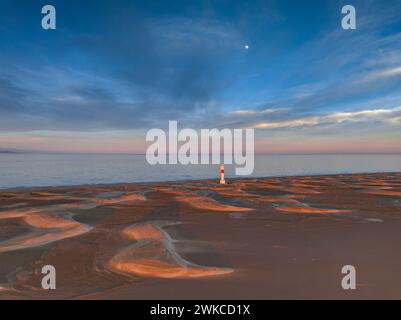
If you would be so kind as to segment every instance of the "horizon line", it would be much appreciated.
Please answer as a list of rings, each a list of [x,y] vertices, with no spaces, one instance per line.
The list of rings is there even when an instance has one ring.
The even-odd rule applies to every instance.
[[[68,151],[59,151],[37,150],[4,150],[4,151],[0,149],[0,154],[66,154],[89,155],[142,155],[146,156],[146,152],[141,153],[131,152],[90,152]],[[254,155],[401,155],[401,151],[389,152],[343,152],[338,152],[270,152],[255,152]],[[160,155],[170,155],[168,153]],[[224,155],[224,153],[220,153],[220,155]],[[213,153],[208,154],[213,156]],[[198,156],[202,155],[200,152]]]

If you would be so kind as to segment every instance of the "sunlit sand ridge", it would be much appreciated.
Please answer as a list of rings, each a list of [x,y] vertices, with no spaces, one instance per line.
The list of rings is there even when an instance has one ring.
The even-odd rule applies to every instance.
[[[80,235],[89,231],[91,228],[74,220],[58,216],[48,214],[38,209],[28,209],[24,210],[7,212],[0,213],[0,219],[22,219],[24,223],[31,227],[42,230],[40,232],[33,230],[30,234],[5,241],[0,242],[0,252],[12,251],[46,244],[68,238]]]
[[[222,204],[210,197],[197,195],[196,193],[188,190],[183,191],[170,189],[165,189],[160,188],[159,191],[165,192],[176,196],[175,200],[176,199],[179,201],[187,204],[198,209],[213,211],[226,212],[243,212],[255,210],[252,208],[241,207],[235,206]]]
[[[364,278],[376,289],[369,291],[372,297],[397,297],[400,292],[393,279],[399,280],[399,257],[393,254],[399,239],[401,174],[379,174],[345,175],[248,179],[228,179],[226,185],[219,185],[217,180],[47,188],[0,191],[0,298],[166,298],[165,292],[169,286],[175,287],[169,298],[276,298],[278,291],[284,298],[316,296],[316,288],[331,297],[343,297],[343,290],[329,292],[323,281],[310,287],[310,277],[326,278],[328,261],[341,265],[345,257],[358,264],[367,263],[371,270],[381,270]],[[40,290],[41,267],[46,264],[55,265],[60,276],[57,289],[52,292]],[[376,290],[384,273],[389,281],[384,285],[380,295]],[[337,256],[333,254],[332,242],[344,248]],[[211,282],[219,283],[212,292],[207,289]],[[307,291],[299,292],[300,283]]]
[[[222,204],[211,198],[202,196],[181,196],[176,198],[176,199],[180,201],[188,204],[196,208],[201,209],[213,211],[228,212],[242,212],[251,211],[255,209],[228,205],[226,205]]]
[[[274,207],[274,209],[280,212],[291,213],[317,214],[342,213],[350,212],[348,210],[340,210],[332,208],[319,208],[311,206],[296,199],[297,198],[303,198],[307,195],[317,195],[321,193],[316,186],[310,186],[310,188],[306,182],[293,183],[289,186],[270,182],[261,184],[257,184],[251,183],[247,184],[256,190],[262,190],[267,193],[269,190],[280,191],[285,195],[277,196],[269,196],[252,194],[244,191],[240,188],[231,193],[223,190],[217,192],[221,195],[230,197],[239,197],[237,196],[248,198],[247,201],[263,203],[271,203]],[[246,187],[245,183],[242,187]]]
[[[369,191],[365,191],[365,193],[375,195],[393,196],[401,196],[401,191],[382,190],[381,190],[367,190]]]
[[[399,181],[388,181],[381,179],[369,179],[365,177],[357,176],[355,183],[350,184],[346,185],[351,188],[359,189],[362,192],[368,194],[382,196],[398,197],[401,196],[401,191],[396,189],[401,189],[401,185]]]
[[[145,201],[146,199],[144,195],[136,193],[125,194],[124,192],[114,192],[110,193],[100,194],[94,197],[79,199],[79,202],[68,203],[60,205],[61,207],[68,208],[73,208],[85,210],[90,209],[94,209],[98,207],[110,205],[129,205],[135,202],[140,201]]]
[[[313,207],[298,200],[290,198],[287,196],[283,196],[281,197],[261,197],[252,200],[254,201],[271,203],[275,205],[274,209],[281,212],[292,213],[317,214],[342,213],[346,213],[351,211],[349,210],[343,210],[328,208],[321,208]]]
[[[83,234],[91,230],[90,226],[78,222],[69,217],[63,217],[69,215],[66,209],[77,209],[84,210],[96,208],[100,206],[121,204],[120,205],[132,204],[137,201],[145,201],[146,199],[142,194],[134,193],[127,193],[122,192],[101,194],[97,196],[88,198],[82,197],[70,197],[47,192],[31,192],[30,195],[33,199],[43,201],[53,201],[57,200],[68,201],[75,201],[52,205],[41,208],[32,208],[16,209],[12,211],[6,211],[0,212],[0,219],[20,219],[28,226],[34,228],[29,234],[0,242],[0,252],[10,251],[42,245]],[[26,203],[18,203],[2,207],[10,210],[13,206],[18,207]]]
[[[172,223],[160,222],[153,222],[151,223],[135,225],[127,228],[122,231],[123,236],[131,240],[136,241],[136,243],[129,247],[124,249],[111,259],[107,266],[111,270],[118,273],[135,275],[145,277],[174,278],[193,278],[222,275],[233,272],[233,270],[228,268],[223,268],[203,266],[192,263],[181,257],[174,248],[173,240],[161,227]]]

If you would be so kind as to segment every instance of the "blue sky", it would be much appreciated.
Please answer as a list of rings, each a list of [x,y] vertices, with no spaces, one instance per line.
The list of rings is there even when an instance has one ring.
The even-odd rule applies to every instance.
[[[257,151],[277,153],[340,152],[401,152],[401,1],[395,1],[224,1],[21,1],[0,0],[0,148],[87,152],[144,152],[144,135],[148,129],[167,126],[169,120],[178,120],[181,127],[202,128],[224,127],[237,128],[252,127],[256,129]],[[55,5],[57,12],[57,29],[44,31],[41,27],[41,7],[46,4]],[[357,30],[341,29],[341,7],[346,4],[354,4],[357,14]]]

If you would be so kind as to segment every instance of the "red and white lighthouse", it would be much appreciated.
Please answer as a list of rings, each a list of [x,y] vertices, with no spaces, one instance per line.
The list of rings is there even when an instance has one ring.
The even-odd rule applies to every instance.
[[[224,165],[223,163],[220,167],[220,184],[226,184],[224,176],[225,171],[224,166]]]

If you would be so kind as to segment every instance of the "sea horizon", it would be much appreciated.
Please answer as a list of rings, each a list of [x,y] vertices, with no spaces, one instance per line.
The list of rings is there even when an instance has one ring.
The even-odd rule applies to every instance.
[[[161,165],[153,166],[148,164],[144,155],[140,154],[109,154],[87,153],[0,153],[0,164],[3,169],[0,173],[0,189],[39,187],[48,187],[109,184],[151,182],[186,181],[218,178],[219,173],[217,164],[180,165]],[[226,165],[226,179],[249,178],[259,178],[297,176],[330,175],[341,174],[366,173],[401,172],[401,154],[392,154],[255,154],[255,167],[253,173],[248,176],[241,176],[235,175],[235,165]]]

